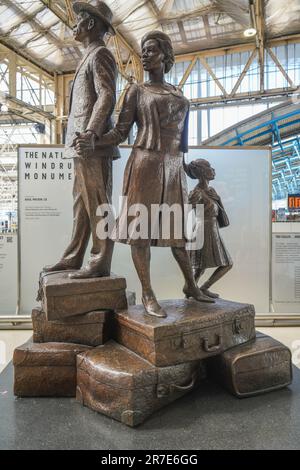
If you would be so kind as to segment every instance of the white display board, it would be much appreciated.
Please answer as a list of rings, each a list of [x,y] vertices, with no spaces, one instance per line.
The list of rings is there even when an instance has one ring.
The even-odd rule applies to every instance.
[[[0,233],[0,315],[11,316],[16,313],[18,292],[18,273],[17,269],[18,243],[17,235],[8,233],[4,234]]]
[[[207,158],[215,168],[217,175],[213,185],[221,196],[231,223],[230,227],[221,230],[222,237],[234,261],[234,269],[214,287],[222,297],[237,301],[254,303],[257,313],[269,313],[271,253],[271,154],[268,148],[202,148],[191,148],[188,158],[189,161],[196,158]],[[70,239],[72,227],[72,170],[68,165],[72,164],[71,160],[61,160],[62,147],[20,147],[19,194],[20,232],[20,270],[21,292],[20,313],[29,314],[35,303],[39,272],[43,266],[58,261]],[[159,299],[182,298],[183,279],[169,248],[152,248],[152,258],[151,262],[153,285]],[[137,292],[137,302],[140,302],[141,292],[140,285],[131,258],[130,246],[116,243],[113,261],[113,271],[126,277],[129,290]],[[131,150],[129,147],[121,147],[121,159],[114,162],[114,204],[117,209],[122,191],[124,169]],[[189,180],[189,189],[193,188],[197,182]],[[42,162],[47,163],[47,169],[41,169]],[[63,179],[58,178],[61,172],[65,175]],[[42,173],[48,173],[43,180]],[[61,170],[60,164],[64,165]],[[52,157],[57,154],[57,158]]]
[[[271,153],[269,148],[245,148],[233,147],[221,148],[191,148],[188,157],[188,161],[198,158],[207,158],[216,170],[216,179],[212,184],[220,194],[231,222],[231,226],[220,231],[234,262],[234,268],[214,288],[223,298],[244,302],[249,302],[255,305],[257,313],[269,313],[270,298],[271,256]],[[152,248],[152,258],[151,262],[153,285],[159,299],[182,298],[183,281],[179,269],[168,248]],[[137,292],[137,301],[140,302],[141,292],[139,282],[131,261],[130,246],[116,244],[113,265],[114,271],[126,277],[129,289]],[[114,163],[114,204],[118,207],[118,198],[121,193],[124,170],[131,148],[121,148],[122,158]],[[189,190],[198,183],[189,179]]]
[[[63,160],[64,146],[19,146],[19,208],[20,246],[19,269],[20,295],[20,306],[19,313],[25,315],[31,313],[32,308],[37,305],[36,298],[38,287],[39,274],[43,266],[57,262],[61,257],[70,240],[72,227],[73,207],[72,191],[73,183],[73,160]]]
[[[273,239],[272,262],[272,299],[273,309],[275,313],[286,314],[300,314],[300,233],[273,233]]]

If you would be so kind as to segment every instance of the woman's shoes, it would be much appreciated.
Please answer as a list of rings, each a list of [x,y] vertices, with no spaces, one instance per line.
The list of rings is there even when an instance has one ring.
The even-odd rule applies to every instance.
[[[214,299],[210,297],[205,295],[201,290],[202,289],[197,288],[191,289],[187,287],[184,287],[183,292],[185,295],[187,299],[191,298],[195,300],[200,302],[211,303],[215,303],[215,301]]]
[[[202,288],[201,287],[201,292],[202,290],[203,294],[209,297],[214,299],[218,299],[220,297],[219,294],[214,293],[209,291],[208,289]]]
[[[146,300],[145,298],[142,298],[142,302],[146,312],[149,315],[158,318],[166,318],[167,314],[164,309],[160,306],[155,298],[151,298]]]

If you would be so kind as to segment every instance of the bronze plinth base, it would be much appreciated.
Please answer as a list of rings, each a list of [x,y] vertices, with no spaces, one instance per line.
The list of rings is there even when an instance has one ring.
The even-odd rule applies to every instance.
[[[189,361],[203,359],[220,354],[231,347],[248,342],[255,337],[255,326],[254,322],[255,314],[253,305],[236,303],[218,299],[215,304],[206,304],[191,300],[169,300],[160,303],[168,314],[167,318],[158,319],[146,315],[143,306],[133,306],[116,314],[116,323],[114,329],[114,339],[118,342],[158,367],[163,367],[183,363]]]
[[[54,343],[49,343],[35,344],[31,340],[23,345],[15,349],[13,358],[14,370],[14,395],[21,397],[73,397],[76,393],[76,355],[85,351],[90,347],[76,344]]]
[[[210,377],[217,381],[232,393],[239,398],[248,397],[275,390],[286,387],[292,383],[292,363],[290,350],[285,346],[276,340],[260,333],[257,333],[256,339],[248,344],[238,346],[225,352],[217,357],[208,360],[207,365]]]
[[[27,343],[16,349],[14,355],[15,377],[14,394],[21,397],[72,397],[76,396],[78,402],[98,412],[111,417],[129,426],[137,426],[146,420],[152,413],[196,388],[208,369],[209,375],[236,396],[245,397],[278,389],[291,384],[292,378],[291,353],[286,347],[271,338],[255,333],[254,320],[255,313],[253,306],[218,299],[215,304],[204,304],[191,300],[162,301],[163,308],[167,311],[168,317],[161,319],[146,315],[142,306],[131,306],[120,312],[94,312],[57,321],[49,321],[41,309],[33,310],[34,337],[37,342],[56,338],[58,342]],[[93,347],[81,344],[70,344],[70,340],[84,341],[91,344],[111,337],[102,335],[107,318],[112,320],[112,334],[116,341],[110,340],[101,346]]]
[[[42,307],[49,321],[65,319],[71,316],[80,315],[93,311],[100,310],[115,310],[127,308],[126,287],[126,279],[113,275],[109,277],[84,279],[75,280],[69,278],[70,271],[67,272],[59,272],[55,273],[41,274],[40,283],[40,292],[42,300]]]
[[[105,345],[79,355],[77,359],[77,401],[94,410],[109,416],[129,426],[136,426],[140,424],[155,411],[172,402],[194,389],[204,375],[203,364],[199,361],[194,361],[174,366],[162,368],[157,368],[131,351],[112,341]]]
[[[98,311],[54,321],[48,321],[45,314],[40,307],[32,310],[33,340],[36,343],[56,342],[82,344],[95,347],[103,344],[111,338],[111,329],[113,316],[113,312],[108,310]]]

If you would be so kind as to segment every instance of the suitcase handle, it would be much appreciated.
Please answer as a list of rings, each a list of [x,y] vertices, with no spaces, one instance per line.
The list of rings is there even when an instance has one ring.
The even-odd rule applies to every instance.
[[[162,384],[158,385],[157,390],[157,398],[163,398],[167,397],[173,393],[177,391],[181,392],[185,392],[189,391],[193,389],[197,380],[197,373],[195,372],[192,377],[192,382],[185,386],[182,386],[175,384],[166,385]]]
[[[220,335],[218,335],[218,344],[213,346],[209,346],[209,342],[208,338],[204,338],[203,344],[204,348],[205,351],[209,353],[214,352],[219,352],[222,348],[222,336]]]
[[[190,384],[185,386],[181,386],[176,384],[171,384],[170,386],[170,390],[171,392],[176,391],[188,391],[193,389],[195,385],[197,379],[197,375],[195,372],[192,377],[192,380]]]

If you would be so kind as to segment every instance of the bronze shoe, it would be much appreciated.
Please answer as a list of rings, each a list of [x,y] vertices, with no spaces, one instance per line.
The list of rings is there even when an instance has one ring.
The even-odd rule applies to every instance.
[[[49,273],[58,271],[62,271],[75,270],[80,269],[80,266],[62,260],[57,263],[53,265],[47,266],[44,267],[43,270],[44,273]]]
[[[218,299],[220,297],[219,294],[214,293],[208,290],[209,289],[201,288],[201,290],[203,293],[205,295],[214,299]]]
[[[87,267],[81,269],[76,272],[70,273],[69,276],[70,279],[87,279],[92,278],[109,277],[111,273],[104,271],[100,271],[99,268],[92,267],[90,266],[85,266]]]
[[[143,298],[142,297],[142,302],[146,312],[148,315],[159,318],[166,318],[167,316],[167,314],[163,308],[158,304],[156,300],[153,299],[152,301],[148,302]]]
[[[185,287],[183,290],[183,292],[185,295],[187,299],[191,298],[195,300],[200,302],[211,303],[215,303],[215,300],[212,298],[207,296],[198,288],[193,290]]]

